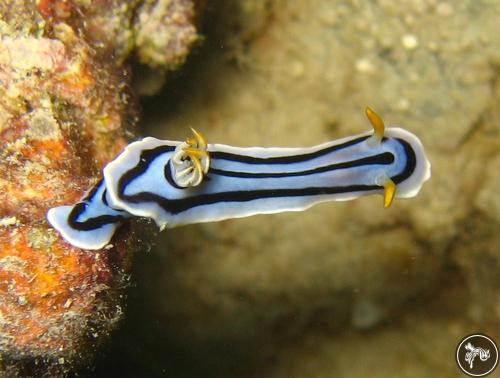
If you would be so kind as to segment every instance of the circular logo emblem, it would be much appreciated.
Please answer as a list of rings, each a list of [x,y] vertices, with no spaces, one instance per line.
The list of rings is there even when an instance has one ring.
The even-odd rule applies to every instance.
[[[474,377],[483,377],[491,373],[497,366],[499,357],[497,345],[495,343],[490,337],[482,334],[474,334],[466,337],[459,343],[456,352],[456,360],[459,367],[465,374]]]

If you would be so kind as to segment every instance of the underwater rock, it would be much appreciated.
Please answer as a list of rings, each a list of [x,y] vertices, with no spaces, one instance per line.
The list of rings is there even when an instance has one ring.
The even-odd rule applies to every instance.
[[[0,375],[49,375],[62,374],[89,360],[122,317],[121,292],[127,284],[130,259],[139,242],[136,224],[121,230],[111,245],[102,250],[90,252],[73,247],[62,239],[46,222],[48,208],[77,201],[99,180],[101,168],[118,154],[133,136],[138,119],[137,103],[129,85],[131,72],[123,62],[135,46],[132,29],[135,7],[141,2],[113,1],[97,2],[44,0],[1,2],[0,7],[0,314]],[[181,60],[180,52],[174,59],[177,66]],[[170,22],[167,14],[161,22]]]
[[[134,29],[137,47],[137,52],[140,62],[147,64],[155,68],[161,68],[172,69],[183,63],[192,46],[199,38],[195,25],[196,15],[196,1],[192,0],[144,0],[137,10],[137,14],[134,23]]]
[[[204,6],[205,0],[144,0],[136,10],[136,14],[133,21],[133,29],[136,47],[136,54],[139,64],[134,65],[134,88],[140,96],[151,96],[157,94],[164,85],[171,71],[183,64],[191,49],[202,39],[198,33],[197,28],[200,11]]]
[[[123,79],[128,76],[125,69],[109,69],[95,58],[91,48],[68,24],[60,23],[52,26],[50,33],[42,27],[32,25],[36,32],[19,31],[14,19],[1,23],[0,68],[0,136],[2,146],[0,150],[0,343],[3,370],[31,374],[65,372],[76,363],[89,358],[97,344],[101,343],[115,326],[121,315],[119,292],[127,277],[125,273],[133,245],[125,234],[119,238],[111,249],[90,253],[73,247],[61,239],[45,220],[46,210],[54,205],[78,200],[98,178],[100,168],[125,146],[135,118],[135,108]]]
[[[117,65],[121,65],[131,52],[135,51],[141,63],[146,64],[158,69],[174,69],[184,62],[192,46],[199,38],[196,26],[197,17],[205,0],[134,0],[130,1],[118,0],[91,2],[84,1],[44,0],[37,3],[38,10],[45,20],[55,23],[63,21],[82,31],[87,41],[104,60],[109,60]]]

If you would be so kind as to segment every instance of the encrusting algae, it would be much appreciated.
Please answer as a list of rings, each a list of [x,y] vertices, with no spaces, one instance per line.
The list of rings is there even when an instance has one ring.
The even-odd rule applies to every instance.
[[[136,248],[133,225],[119,233],[107,249],[90,252],[73,247],[58,236],[45,220],[47,209],[60,204],[76,202],[99,178],[101,169],[129,142],[138,119],[137,106],[129,86],[130,74],[123,62],[134,46],[132,29],[135,9],[141,2],[114,1],[89,4],[85,2],[44,0],[35,3],[14,1],[0,5],[0,306],[0,375],[48,375],[64,373],[91,357],[96,345],[103,341],[121,317],[120,290],[126,283],[131,252]],[[192,43],[192,39],[187,46],[182,46],[185,55]]]

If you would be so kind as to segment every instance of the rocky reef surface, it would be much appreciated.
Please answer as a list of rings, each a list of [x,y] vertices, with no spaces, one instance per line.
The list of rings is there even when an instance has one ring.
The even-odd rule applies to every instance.
[[[132,253],[141,242],[137,224],[124,228],[109,248],[90,252],[68,245],[48,224],[44,216],[49,207],[77,202],[99,179],[101,169],[134,137],[138,118],[138,105],[130,85],[130,70],[124,61],[134,51],[140,60],[157,68],[171,69],[181,64],[197,37],[194,21],[195,7],[192,1],[109,1],[16,0],[0,2],[0,319],[0,376],[51,376],[63,374],[90,360],[122,316],[122,290],[128,283],[128,270]],[[153,17],[159,36],[149,29],[143,37],[143,28],[152,26],[147,17]]]
[[[205,25],[205,44],[180,75],[169,83],[162,97],[145,103],[146,134],[169,139],[184,139],[190,126],[202,131],[209,141],[245,146],[304,146],[368,130],[362,111],[369,104],[380,113],[388,124],[403,125],[421,137],[433,164],[433,176],[416,199],[398,200],[386,211],[377,196],[351,202],[323,204],[302,213],[289,213],[186,227],[162,232],[153,253],[139,256],[134,274],[138,286],[131,290],[128,319],[105,358],[98,363],[97,371],[146,372],[148,376],[262,376],[266,377],[348,376],[453,376],[459,374],[453,356],[461,337],[480,330],[500,342],[499,272],[500,262],[499,152],[500,148],[500,53],[500,2],[471,0],[459,2],[434,0],[384,1],[212,1]]]

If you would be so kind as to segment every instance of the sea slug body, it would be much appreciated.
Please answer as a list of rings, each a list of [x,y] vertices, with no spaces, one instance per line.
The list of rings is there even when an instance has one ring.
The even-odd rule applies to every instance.
[[[317,203],[334,200],[341,201],[381,192],[384,196],[384,206],[389,207],[394,197],[405,198],[416,196],[424,182],[430,178],[430,165],[420,141],[414,134],[400,128],[385,128],[379,116],[367,107],[366,113],[373,126],[374,131],[306,148],[243,148],[217,144],[207,144],[202,135],[194,130],[194,138],[189,138],[184,142],[166,141],[148,137],[132,143],[113,161],[104,168],[104,178],[77,205],[51,208],[47,215],[49,221],[67,241],[78,247],[86,249],[100,249],[109,243],[118,226],[129,216],[151,217],[161,228],[201,222],[205,222],[263,214],[304,210]]]

